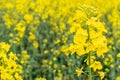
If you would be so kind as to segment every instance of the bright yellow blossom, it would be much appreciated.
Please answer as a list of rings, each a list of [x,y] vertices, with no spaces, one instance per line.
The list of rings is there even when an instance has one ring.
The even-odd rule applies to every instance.
[[[98,73],[100,77],[101,80],[104,78],[105,74],[105,72],[99,71]]]
[[[79,69],[77,69],[75,70],[78,77],[83,73],[82,69],[84,68],[82,67]]]
[[[94,63],[90,65],[91,69],[92,67],[94,71],[99,70],[103,69],[102,68],[102,66],[101,62],[97,61],[94,62]]]
[[[31,14],[26,14],[25,13],[24,18],[28,24],[33,20],[33,15]]]

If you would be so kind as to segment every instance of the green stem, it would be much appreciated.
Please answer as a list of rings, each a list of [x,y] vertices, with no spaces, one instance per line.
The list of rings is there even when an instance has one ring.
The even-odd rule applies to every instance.
[[[89,59],[89,64],[88,68],[89,72],[89,80],[92,80],[92,74],[90,66],[91,62],[91,61],[90,57],[91,59],[90,51],[88,55]]]
[[[88,67],[89,75],[88,76],[89,80],[92,80],[92,74],[90,66],[91,64],[91,58],[90,60],[91,57],[90,52],[88,53],[89,63]],[[89,44],[90,41],[90,30],[88,25],[87,28],[88,37],[87,41]]]

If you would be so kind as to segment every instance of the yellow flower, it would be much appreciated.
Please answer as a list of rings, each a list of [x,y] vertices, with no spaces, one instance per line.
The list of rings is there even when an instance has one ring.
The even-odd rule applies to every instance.
[[[35,33],[34,35],[32,32],[29,32],[29,38],[28,36],[29,41],[32,41],[36,39]]]
[[[17,58],[15,53],[11,52],[9,54],[9,59],[16,60],[18,60],[18,58]]]
[[[13,33],[10,33],[9,36],[12,37],[13,37]]]
[[[120,53],[119,54],[118,52],[117,57],[120,58]]]
[[[38,42],[33,42],[33,44],[31,44],[35,47],[33,48],[38,48],[39,46]]]
[[[114,65],[112,64],[109,66],[112,68],[114,68]]]
[[[77,69],[75,70],[78,77],[83,73],[82,69],[84,68],[82,67],[79,69]]]
[[[118,44],[120,44],[120,38],[118,41]]]
[[[108,54],[105,59],[104,64],[106,65],[110,65],[114,60],[112,55],[110,54]]]
[[[8,52],[10,48],[10,45],[4,42],[0,42],[0,49],[4,50],[4,51]]]
[[[120,69],[120,65],[118,65],[119,70]]]
[[[21,76],[20,77],[18,73],[15,73],[15,76],[16,80],[23,80]]]
[[[49,61],[49,65],[52,65],[54,63],[51,61]]]
[[[22,66],[17,63],[18,62],[19,62],[17,57],[13,52],[9,52],[10,45],[4,42],[0,42],[0,75],[1,73],[0,78],[2,80],[9,80],[7,79],[12,80],[23,80],[21,75],[22,73]]]
[[[9,9],[13,9],[14,5],[13,4],[8,2],[6,5],[7,8]]]
[[[48,54],[48,50],[44,50],[44,54]]]
[[[54,44],[59,44],[60,42],[60,40],[58,39],[56,40],[54,40]]]
[[[69,48],[67,46],[63,45],[64,46],[61,46],[60,50],[62,53],[63,51],[66,56],[70,55],[69,54]]]
[[[21,64],[26,64],[30,61],[28,61],[30,57],[30,56],[26,50],[23,50],[21,53]]]
[[[43,40],[44,43],[48,43],[48,40],[46,39]]]
[[[76,46],[74,44],[70,44],[69,51],[71,51],[71,55],[75,53],[76,50],[75,49]]]
[[[56,61],[58,59],[55,57],[53,57],[53,61]]]
[[[58,64],[54,64],[53,67],[54,69],[58,68]]]
[[[25,13],[24,18],[27,22],[29,24],[33,19],[33,15],[31,14],[26,14]]]
[[[105,74],[105,72],[99,71],[98,73],[101,79],[102,80],[104,78]]]
[[[120,80],[120,76],[119,76],[115,78],[117,79],[115,80]]]
[[[102,66],[101,62],[97,61],[94,62],[94,63],[90,65],[91,69],[92,67],[94,71],[99,70],[103,69],[102,68]]]

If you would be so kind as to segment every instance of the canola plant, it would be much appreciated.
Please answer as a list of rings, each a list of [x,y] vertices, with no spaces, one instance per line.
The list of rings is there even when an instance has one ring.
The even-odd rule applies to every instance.
[[[60,0],[20,0],[0,0],[0,80],[120,80],[120,19],[120,0]]]

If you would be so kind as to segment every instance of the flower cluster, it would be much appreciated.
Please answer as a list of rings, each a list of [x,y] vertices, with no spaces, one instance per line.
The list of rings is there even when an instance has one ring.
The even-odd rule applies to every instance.
[[[10,45],[4,42],[0,42],[0,79],[3,80],[23,80],[22,77],[22,75],[21,75],[23,71],[22,70],[22,66],[19,64],[18,63],[19,59],[18,58],[15,54],[15,53],[9,51],[10,47]]]
[[[40,0],[0,0],[0,79],[7,80],[22,80],[20,79],[27,80],[89,80],[99,79],[108,80],[113,79],[111,80],[119,79],[120,75],[120,17],[120,0],[80,0]]]

